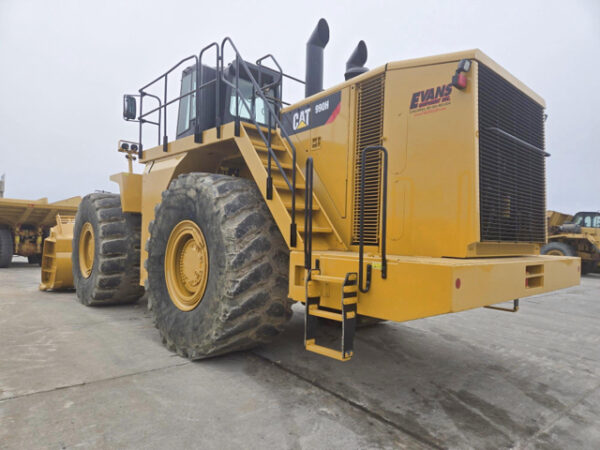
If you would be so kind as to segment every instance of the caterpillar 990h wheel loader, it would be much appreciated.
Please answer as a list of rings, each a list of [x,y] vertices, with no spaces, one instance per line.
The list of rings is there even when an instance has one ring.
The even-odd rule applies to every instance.
[[[251,347],[275,338],[291,316],[291,302],[305,303],[305,348],[343,361],[352,357],[355,326],[359,318],[404,321],[491,305],[575,285],[579,282],[579,258],[539,256],[539,248],[546,241],[545,193],[544,100],[478,50],[390,63],[372,70],[365,69],[366,47],[362,41],[348,60],[344,83],[322,90],[323,51],[330,37],[327,23],[322,19],[307,42],[306,98],[290,106],[282,101],[282,81],[291,79],[270,54],[253,63],[244,60],[229,37],[184,60],[131,96],[124,96],[124,118],[139,123],[139,141],[119,143],[128,160],[130,171],[111,176],[120,186],[120,195],[93,194],[83,199],[74,225],[73,274],[79,300],[86,305],[134,301],[145,287],[153,317],[167,347],[184,356],[197,359]],[[339,347],[331,348],[316,338],[320,318],[341,322]],[[169,105],[178,105],[176,140],[166,136]],[[183,66],[180,94],[169,98],[165,84]],[[143,174],[134,174],[130,166],[136,157],[144,166]],[[153,136],[158,142],[154,147],[145,144]],[[210,65],[206,55],[217,55]]]

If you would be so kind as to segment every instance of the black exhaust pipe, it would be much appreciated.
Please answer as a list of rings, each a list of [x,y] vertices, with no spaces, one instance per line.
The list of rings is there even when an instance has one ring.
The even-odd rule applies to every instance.
[[[321,18],[306,44],[306,60],[305,97],[308,97],[323,90],[323,57],[324,49],[329,40],[329,27],[327,21]]]
[[[367,49],[365,42],[361,40],[356,47],[347,61],[346,64],[345,80],[348,80],[352,78],[368,71],[369,69],[363,65],[366,63],[368,54]]]

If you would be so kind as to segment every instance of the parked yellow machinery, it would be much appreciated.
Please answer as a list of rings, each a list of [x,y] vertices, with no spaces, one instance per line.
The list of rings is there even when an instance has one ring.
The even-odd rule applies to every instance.
[[[69,289],[74,287],[73,282],[72,265],[71,261],[72,255],[72,250],[73,228],[75,221],[75,215],[69,216],[56,215],[56,225],[50,229],[49,235],[44,241],[41,268],[41,282],[39,289],[44,291],[51,290]]]
[[[133,95],[124,96],[124,118],[139,123],[139,141],[119,143],[129,162],[129,171],[110,177],[119,184],[120,194],[91,194],[82,199],[73,230],[73,277],[79,301],[86,305],[134,302],[146,290],[155,322],[167,347],[193,360],[257,346],[276,337],[290,318],[292,301],[305,303],[305,348],[343,361],[352,357],[355,326],[363,318],[403,321],[498,304],[578,284],[580,259],[538,255],[546,240],[545,195],[544,100],[478,50],[389,63],[368,71],[366,46],[362,40],[347,62],[344,82],[323,91],[323,51],[329,39],[329,27],[322,18],[307,43],[306,98],[290,106],[282,101],[282,81],[298,80],[284,73],[271,54],[252,63],[244,60],[229,37],[185,59]],[[341,343],[336,349],[317,343],[319,318],[341,322]],[[167,81],[183,66],[180,95],[168,99]],[[176,140],[168,139],[167,107],[178,105]],[[131,165],[137,157],[144,166],[143,174],[134,174]],[[157,146],[146,146],[149,126],[157,140]],[[207,64],[207,55],[215,55],[214,65]]]
[[[546,255],[567,256],[577,256],[581,258],[581,271],[583,275],[597,270],[600,259],[600,212],[578,212],[574,216],[554,211],[548,211],[547,215],[548,223],[548,243],[542,248],[541,253]]]
[[[51,203],[45,198],[37,200],[25,200],[0,198],[0,268],[5,268],[10,265],[13,255],[26,256],[31,264],[40,264],[44,238],[48,236],[50,229],[55,222],[56,214],[75,214],[82,197],[74,197],[64,200]]]

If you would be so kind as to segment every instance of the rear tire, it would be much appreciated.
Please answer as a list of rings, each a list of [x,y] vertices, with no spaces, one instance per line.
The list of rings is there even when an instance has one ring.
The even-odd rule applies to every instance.
[[[74,284],[79,302],[87,306],[114,304],[123,304],[135,302],[145,291],[139,284],[140,239],[141,221],[140,214],[123,213],[121,209],[120,195],[105,193],[96,193],[85,196],[78,209],[74,226],[72,255]],[[80,253],[82,234],[91,236],[89,253]],[[87,262],[79,260],[89,257],[86,267],[90,270],[83,272]],[[81,254],[87,257],[80,258]]]
[[[213,174],[191,173],[178,177],[163,194],[161,203],[157,206],[154,221],[150,226],[150,238],[148,244],[148,299],[155,323],[167,348],[193,360],[251,348],[270,341],[281,332],[292,315],[291,302],[287,297],[288,287],[289,250],[254,182],[245,179]],[[208,264],[201,265],[194,276],[186,265],[187,253],[172,253],[176,235],[182,224],[195,223],[204,240]],[[182,279],[193,286],[205,285],[195,305],[182,305],[173,288],[173,273],[165,274],[165,265],[178,273],[185,273]],[[172,254],[181,255],[179,266],[173,263]]]
[[[591,272],[593,272],[597,263],[598,262],[592,261],[582,261],[581,266],[581,273],[582,275],[586,275]]]
[[[42,254],[39,254],[37,255],[28,256],[28,263],[30,264],[34,264],[41,265]]]
[[[542,247],[541,254],[545,255],[568,256],[577,256],[575,250],[569,245],[565,243],[561,242],[550,242]]]
[[[4,228],[0,228],[0,268],[5,268],[9,267],[12,260],[13,253],[14,249],[14,245],[12,235],[10,230]]]

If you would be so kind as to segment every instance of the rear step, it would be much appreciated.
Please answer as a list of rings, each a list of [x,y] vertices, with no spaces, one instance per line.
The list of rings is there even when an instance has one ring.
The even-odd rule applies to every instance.
[[[305,318],[305,349],[318,354],[342,361],[347,361],[353,356],[353,344],[357,318],[358,276],[356,272],[348,272],[345,277],[326,276],[317,273],[320,269],[308,269],[305,284],[306,299]],[[316,344],[316,337],[319,317],[338,321],[342,323],[341,351]],[[341,312],[333,312],[319,308],[320,296],[314,295],[314,283],[325,282],[339,284],[341,289]]]

